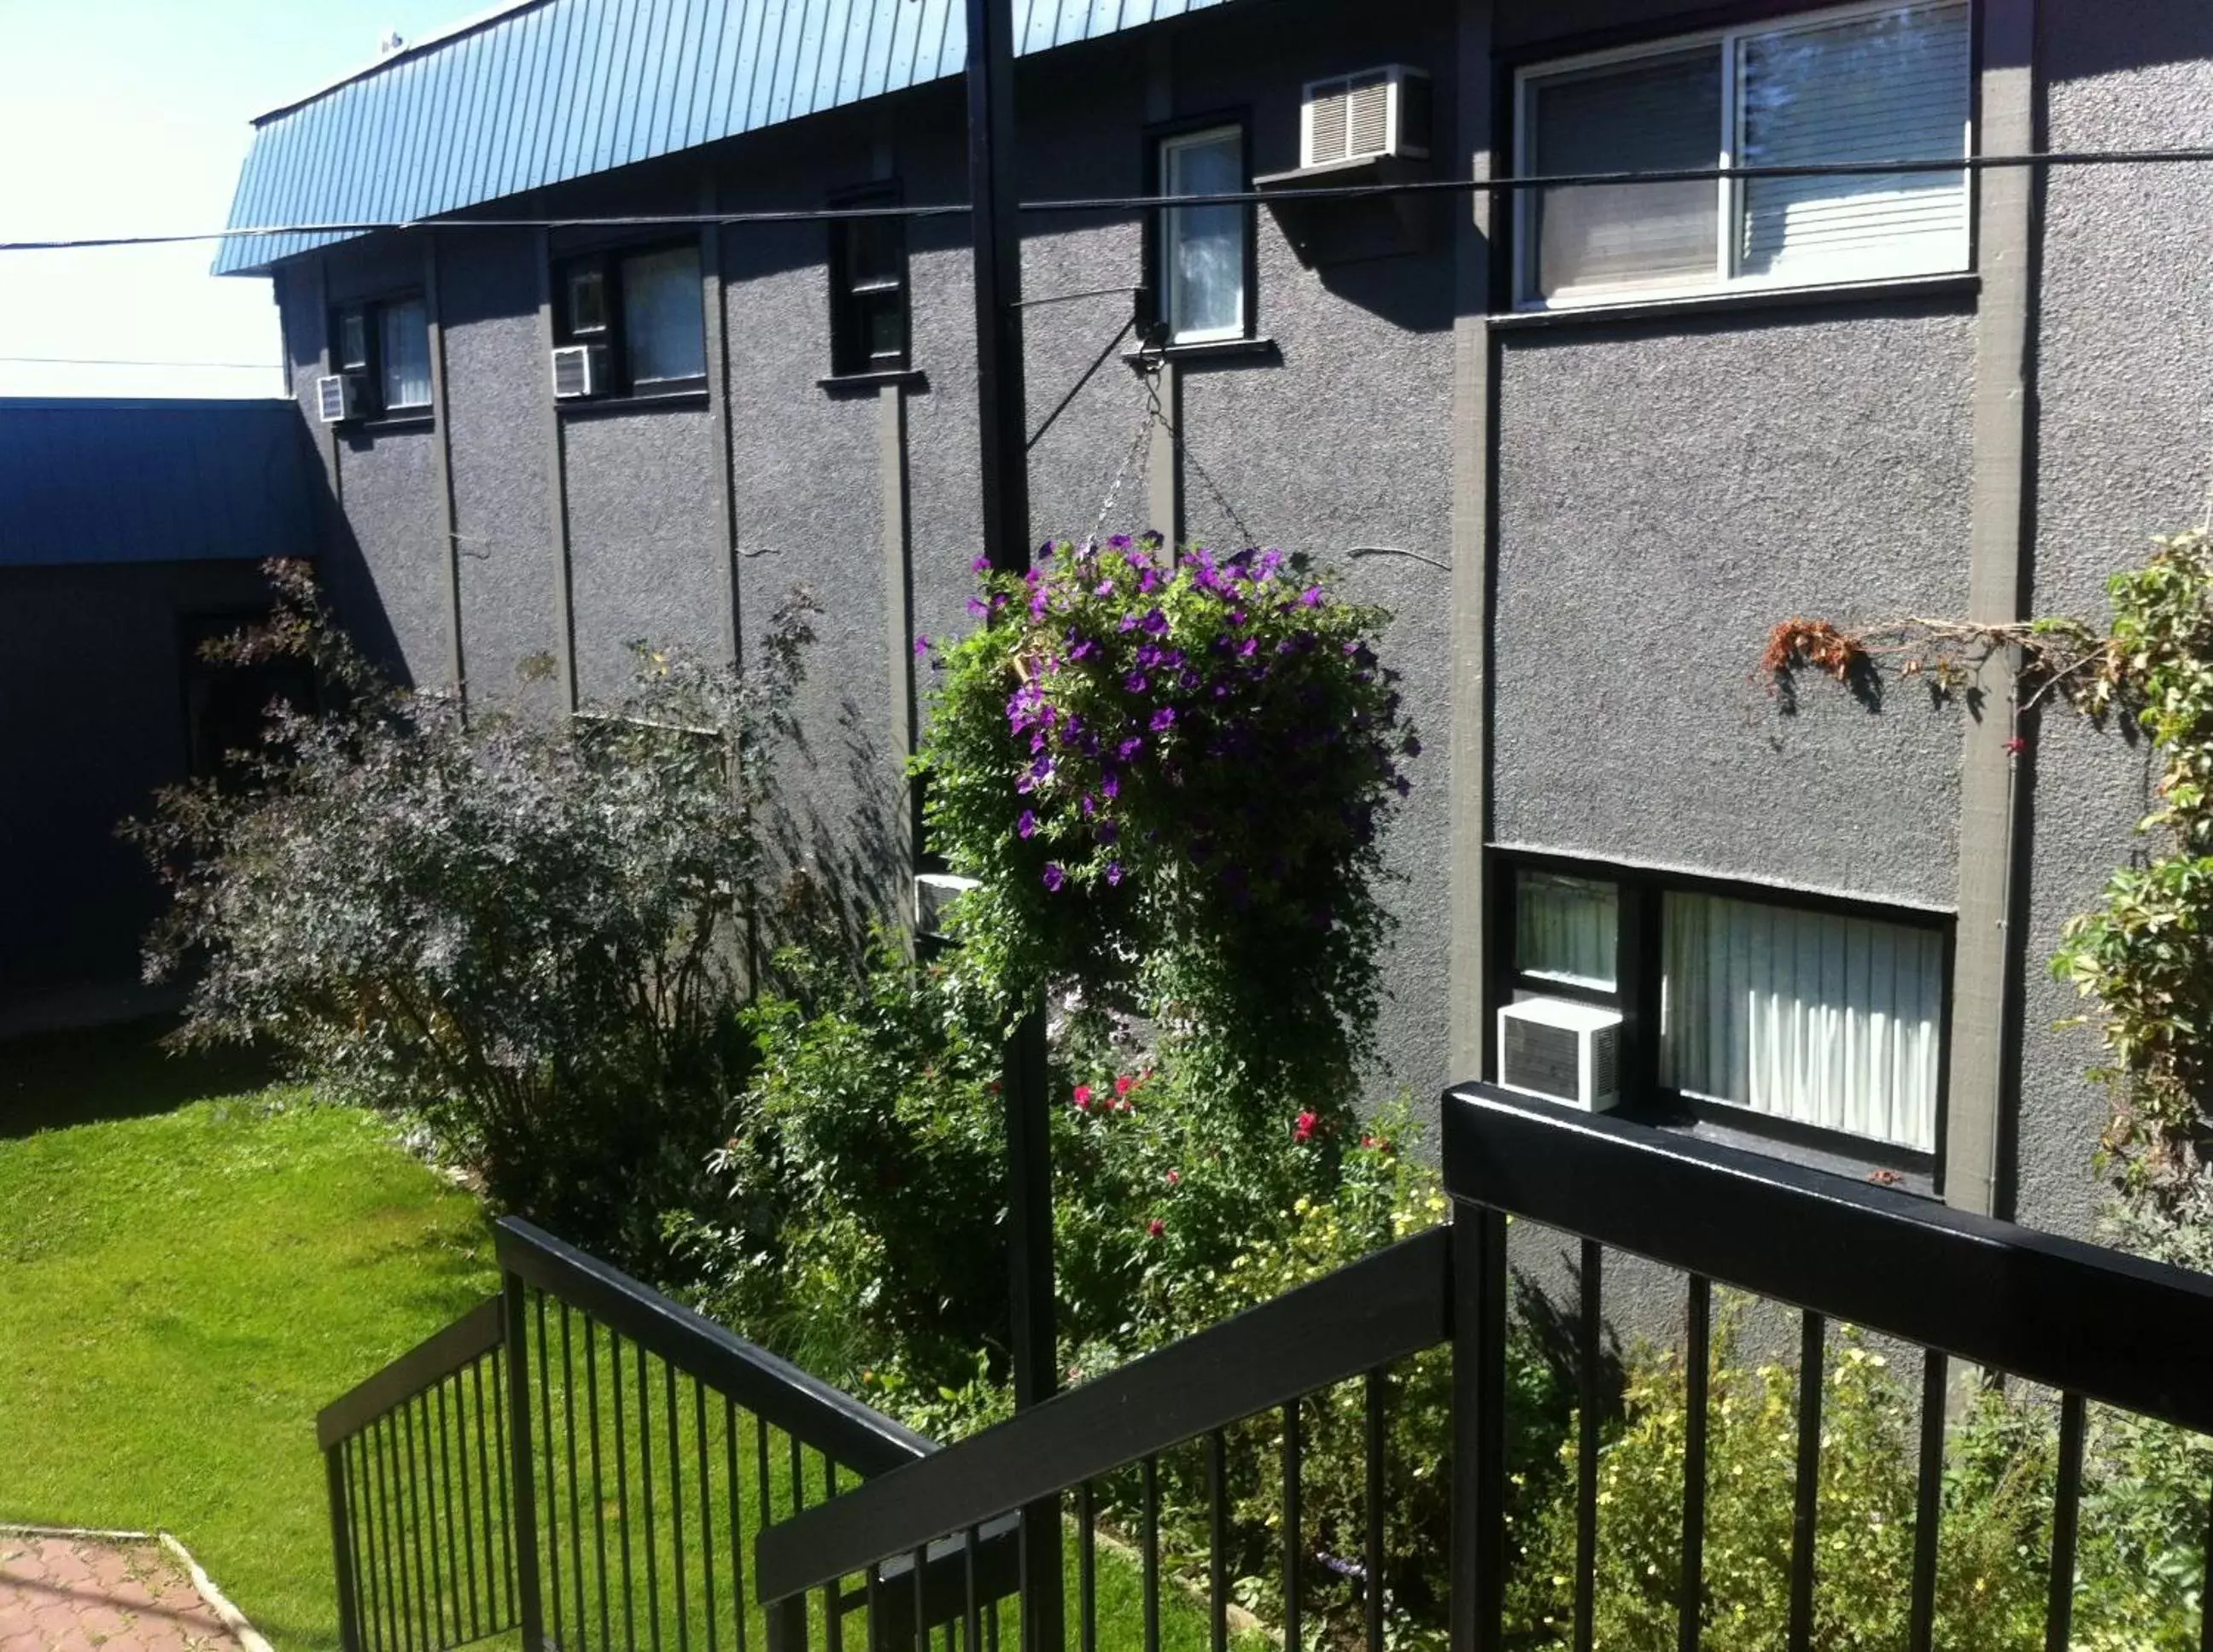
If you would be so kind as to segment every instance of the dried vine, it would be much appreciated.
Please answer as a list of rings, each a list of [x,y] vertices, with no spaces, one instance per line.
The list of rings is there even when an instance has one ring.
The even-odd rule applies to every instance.
[[[1877,689],[1883,669],[1927,682],[1940,700],[1972,689],[1978,669],[2002,652],[2012,658],[2015,714],[2053,697],[2102,728],[2117,718],[2142,731],[2161,761],[2157,807],[2137,825],[2149,846],[2110,875],[2097,906],[2069,920],[2050,967],[2094,1006],[2082,1020],[2099,1030],[2106,1059],[2092,1075],[2107,1083],[2112,1106],[2100,1161],[2129,1191],[2173,1205],[2199,1184],[2213,1149],[2213,533],[2199,531],[2157,540],[2152,558],[2107,581],[2112,619],[2105,631],[2064,616],[2004,625],[1912,619],[1851,631],[1821,619],[1792,618],[1772,629],[1759,674],[1785,710],[1795,706],[1797,675],[1814,671],[1864,695]],[[2009,744],[2017,754],[2026,748],[2017,731]]]

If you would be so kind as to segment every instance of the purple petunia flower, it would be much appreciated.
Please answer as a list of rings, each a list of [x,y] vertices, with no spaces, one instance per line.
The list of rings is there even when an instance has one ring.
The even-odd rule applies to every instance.
[[[1109,549],[1119,551],[1128,551],[1133,544],[1131,537],[1125,534],[1116,534],[1110,537],[1108,543]]]
[[[1100,581],[1094,588],[1093,594],[1099,597],[1106,597],[1113,594],[1114,587],[1111,579]]]
[[[1142,752],[1144,743],[1143,736],[1131,736],[1122,741],[1117,747],[1117,754],[1120,760],[1127,762]]]
[[[983,575],[991,571],[991,564],[988,555],[979,554],[972,560],[971,569],[973,574]]]
[[[928,654],[931,647],[930,639],[925,635],[918,635],[914,638],[913,651],[915,657],[922,657]]]
[[[985,603],[979,598],[972,596],[966,601],[966,610],[972,617],[981,619],[988,613],[989,610]]]
[[[1097,644],[1093,639],[1086,638],[1076,643],[1070,652],[1069,657],[1074,661],[1082,661],[1088,658],[1097,651]]]
[[[1049,892],[1058,892],[1065,881],[1065,870],[1057,863],[1046,864],[1042,875],[1042,881]]]
[[[1161,706],[1154,712],[1149,725],[1151,730],[1155,733],[1163,732],[1172,727],[1175,720],[1175,711],[1172,706]]]
[[[1158,636],[1166,632],[1168,628],[1168,622],[1163,612],[1155,606],[1145,614],[1140,622],[1140,627],[1149,635]]]
[[[1037,817],[1033,810],[1026,808],[1019,815],[1016,824],[1017,835],[1023,839],[1027,839],[1033,836],[1037,827]]]
[[[1300,606],[1310,608],[1320,606],[1323,600],[1323,592],[1320,586],[1310,586],[1302,591],[1298,599]]]
[[[1119,797],[1120,789],[1119,775],[1112,770],[1102,771],[1100,789],[1102,796],[1110,800]]]
[[[1124,678],[1124,686],[1126,691],[1134,694],[1141,694],[1146,692],[1149,681],[1141,672],[1132,671]]]
[[[1105,869],[1105,879],[1110,886],[1119,886],[1125,875],[1123,867],[1119,861],[1109,862]]]

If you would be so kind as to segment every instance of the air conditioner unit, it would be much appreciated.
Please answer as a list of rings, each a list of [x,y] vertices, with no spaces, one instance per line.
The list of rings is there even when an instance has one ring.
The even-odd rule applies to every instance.
[[[552,350],[552,392],[557,399],[571,399],[605,394],[608,376],[608,350],[604,344],[561,346]]]
[[[1306,84],[1302,113],[1302,167],[1312,167],[1381,156],[1425,158],[1430,155],[1430,80],[1423,70],[1394,64]]]
[[[1619,1047],[1623,1017],[1619,1012],[1575,1001],[1538,996],[1502,1007],[1497,1013],[1498,1082],[1503,1088],[1596,1113],[1613,1109],[1619,1097]]]
[[[316,381],[316,402],[320,422],[325,424],[336,424],[357,418],[361,414],[363,384],[360,375],[339,374],[319,376]]]

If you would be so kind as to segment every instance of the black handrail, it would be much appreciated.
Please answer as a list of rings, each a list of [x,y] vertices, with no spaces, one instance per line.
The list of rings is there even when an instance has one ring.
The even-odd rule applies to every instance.
[[[521,1218],[507,1216],[496,1223],[496,1245],[503,1270],[570,1306],[736,1402],[759,1417],[826,1453],[860,1475],[875,1476],[935,1452],[937,1444]]]
[[[796,1594],[1040,1500],[1228,1424],[1437,1345],[1449,1337],[1449,1233],[1436,1228],[1407,1240],[1052,1399],[960,1443],[761,1532],[756,1545],[755,1582],[764,1602]]]
[[[1883,1332],[2010,1375],[2203,1432],[2213,1430],[2213,1277],[1945,1206],[1911,1193],[1799,1167],[1696,1138],[1472,1086],[1448,1097],[1442,1120],[1447,1188],[1456,1199],[1511,1214],[1827,1317]]]
[[[429,1338],[320,1411],[316,1421],[318,1447],[326,1450],[501,1344],[503,1336],[502,1299],[495,1295]]]

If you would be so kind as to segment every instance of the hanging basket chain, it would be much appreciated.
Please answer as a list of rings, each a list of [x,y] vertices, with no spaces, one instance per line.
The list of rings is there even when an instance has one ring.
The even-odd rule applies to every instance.
[[[1140,412],[1133,437],[1111,481],[1090,536],[1091,542],[1097,544],[1113,512],[1121,490],[1134,468],[1147,479],[1149,474],[1149,437],[1152,423],[1161,409],[1156,386],[1158,364],[1149,364],[1143,369],[1147,390],[1148,405]]]

